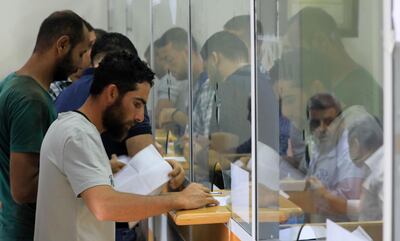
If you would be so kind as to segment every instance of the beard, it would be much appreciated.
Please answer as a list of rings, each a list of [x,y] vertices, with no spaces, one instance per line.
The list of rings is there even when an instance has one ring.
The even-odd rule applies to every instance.
[[[69,76],[77,71],[77,68],[73,65],[72,60],[72,50],[69,50],[69,51],[65,56],[57,65],[55,69],[53,77],[53,81],[66,80],[67,80]]]
[[[102,119],[103,125],[105,128],[110,138],[116,141],[122,141],[127,135],[131,127],[133,127],[135,123],[137,122],[133,121],[124,122],[124,114],[121,106],[121,102],[122,98],[120,96],[115,102],[104,111]]]

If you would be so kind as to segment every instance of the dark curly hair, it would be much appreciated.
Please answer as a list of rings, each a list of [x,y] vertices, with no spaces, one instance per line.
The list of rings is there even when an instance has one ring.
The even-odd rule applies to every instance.
[[[147,65],[146,63],[139,59],[136,55],[126,51],[120,51],[107,54],[101,62],[98,68],[95,69],[93,82],[90,90],[90,94],[96,96],[100,94],[107,85],[114,84],[118,87],[119,92],[122,96],[129,91],[133,91],[137,89],[137,84],[146,82],[153,86],[154,73]]]

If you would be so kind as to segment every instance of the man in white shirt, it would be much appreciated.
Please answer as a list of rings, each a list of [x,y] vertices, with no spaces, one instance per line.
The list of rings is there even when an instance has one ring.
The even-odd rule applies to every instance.
[[[347,139],[348,134],[343,122],[344,118],[341,114],[341,108],[339,102],[330,94],[321,93],[317,94],[310,98],[307,105],[307,110],[309,117],[310,130],[313,138],[313,142],[310,149],[311,159],[309,165],[307,176],[309,177],[307,181],[312,190],[320,190],[314,193],[317,201],[316,205],[317,211],[320,217],[314,216],[315,221],[325,221],[324,219],[328,217],[336,221],[348,219],[345,215],[335,208],[335,202],[330,202],[330,200],[336,200],[336,197],[342,198],[346,200],[360,198],[361,186],[365,175],[363,170],[355,165],[352,161],[349,154],[349,147]],[[320,191],[321,187],[327,188],[324,192]]]
[[[349,109],[348,119],[354,119],[356,120],[351,120],[348,138],[350,149],[349,153],[352,160],[357,166],[364,168],[367,175],[363,183],[359,205],[356,205],[356,214],[359,210],[359,220],[363,221],[382,220],[383,204],[383,171],[384,167],[383,156],[383,130],[376,118],[370,115],[361,107],[354,106]],[[348,201],[348,214],[353,214],[351,206]]]
[[[77,111],[62,113],[50,127],[44,139],[40,159],[40,171],[35,233],[35,241],[65,240],[96,241],[109,241],[115,239],[114,221],[124,222],[138,220],[163,213],[175,209],[190,209],[218,203],[209,193],[209,189],[197,184],[191,184],[181,192],[167,194],[155,196],[144,196],[118,192],[113,189],[113,178],[109,161],[101,141],[100,133],[106,130],[117,139],[123,139],[132,125],[143,120],[144,116],[144,109],[150,89],[153,84],[154,73],[140,59],[126,52],[109,53],[96,70],[90,92],[90,96],[82,107]]]

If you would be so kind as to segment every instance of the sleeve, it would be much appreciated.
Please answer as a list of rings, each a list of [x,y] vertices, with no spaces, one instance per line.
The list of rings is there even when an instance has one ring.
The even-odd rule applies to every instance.
[[[10,152],[24,152],[39,153],[42,142],[46,132],[50,124],[50,113],[47,105],[39,100],[24,100],[17,103],[10,105]]]
[[[65,143],[63,155],[63,170],[67,177],[76,196],[78,196],[84,191],[89,188],[100,185],[107,185],[112,186],[113,179],[110,164],[102,145],[95,137],[85,133],[81,133],[69,138]]]

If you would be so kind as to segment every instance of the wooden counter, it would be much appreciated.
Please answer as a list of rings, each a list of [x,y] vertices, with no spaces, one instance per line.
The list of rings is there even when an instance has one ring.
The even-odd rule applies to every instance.
[[[206,224],[227,223],[232,215],[231,206],[217,206],[215,207],[210,207],[198,209],[190,210],[173,211],[169,212],[170,218],[174,221],[176,225],[191,225]],[[275,210],[266,208],[260,208],[258,214],[259,212],[259,220],[262,222],[276,222],[283,223],[287,221],[292,215],[299,215],[303,214],[302,209],[292,202],[280,196],[279,201],[280,206],[279,210]]]
[[[209,207],[192,210],[172,211],[168,213],[176,225],[191,225],[204,224],[227,223],[231,216],[231,211],[225,206],[217,206],[213,207]]]

